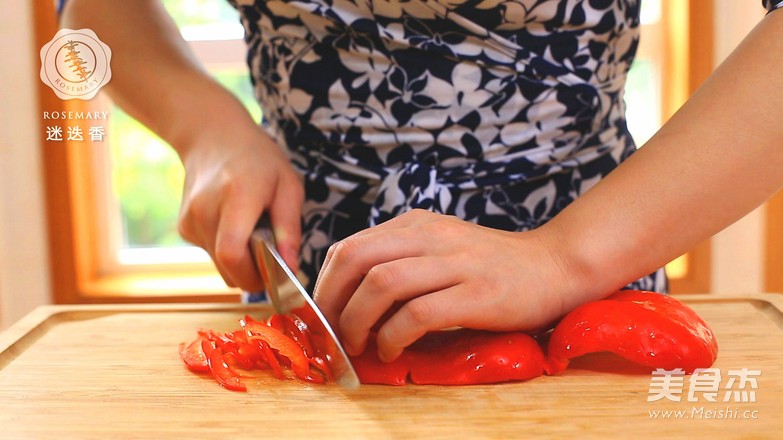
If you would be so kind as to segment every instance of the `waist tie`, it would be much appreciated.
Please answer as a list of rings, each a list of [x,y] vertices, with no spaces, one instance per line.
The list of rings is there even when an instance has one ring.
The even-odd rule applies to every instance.
[[[440,162],[431,155],[423,157],[416,154],[394,164],[368,163],[339,151],[330,151],[329,147],[307,148],[303,146],[290,150],[293,164],[305,175],[314,178],[339,191],[351,192],[356,185],[366,188],[367,203],[371,205],[368,221],[368,226],[374,226],[413,209],[422,209],[444,214],[453,214],[463,193],[494,187],[532,181],[579,167],[588,162],[607,153],[609,149],[591,149],[554,165],[542,166],[524,154],[506,155],[494,161],[452,161]]]
[[[293,164],[304,174],[326,183],[331,188],[348,192],[357,185],[367,188],[366,195],[371,198],[366,202],[371,205],[368,221],[368,226],[374,226],[413,209],[423,209],[439,213],[452,214],[455,210],[460,194],[494,186],[502,186],[543,177],[547,174],[547,168],[532,168],[530,162],[523,157],[512,159],[507,157],[497,162],[483,161],[447,166],[429,157],[421,158],[416,155],[393,165],[370,164],[343,154],[336,154],[320,149],[297,148],[291,151]]]

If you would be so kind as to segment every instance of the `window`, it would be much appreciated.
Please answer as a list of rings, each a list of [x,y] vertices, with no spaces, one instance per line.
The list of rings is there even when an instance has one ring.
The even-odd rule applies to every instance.
[[[97,106],[112,113],[107,125],[107,142],[90,146],[65,143],[58,145],[44,144],[53,275],[56,302],[157,301],[237,301],[238,292],[226,287],[210,263],[206,253],[183,242],[178,236],[176,226],[183,174],[178,158],[170,147],[108,101],[72,102],[59,101],[42,92],[41,107],[50,110]],[[628,79],[627,94],[629,125],[638,143],[643,144],[684,100],[698,80],[711,70],[711,62],[696,56],[711,51],[687,51],[712,34],[710,11],[700,4],[700,14],[687,14],[694,3],[675,0],[643,0],[642,37],[637,58]],[[261,118],[248,78],[242,32],[236,13],[224,0],[163,0],[196,55],[214,76],[241,98],[255,119]],[[669,267],[674,292],[708,291],[709,287],[709,248],[702,247],[680,258]],[[45,42],[55,31],[55,23],[39,19],[39,39]]]
[[[52,272],[55,303],[166,301],[238,301],[239,292],[224,285],[205,252],[182,241],[176,232],[176,221],[182,187],[183,171],[175,152],[166,144],[114,105],[102,94],[90,101],[60,101],[42,89],[40,107],[47,111],[107,111],[111,114],[105,125],[106,137],[104,142],[43,142]],[[195,54],[217,79],[243,99],[253,117],[260,119],[260,111],[254,100],[247,74],[243,33],[236,11],[225,1],[203,0],[163,0],[164,5],[174,17]],[[36,36],[43,45],[56,31],[57,27],[53,5],[36,1]]]
[[[103,215],[99,255],[102,269],[106,272],[125,272],[142,270],[159,271],[169,270],[174,266],[200,267],[203,271],[211,268],[209,257],[203,250],[184,242],[178,234],[176,225],[184,175],[184,171],[175,151],[166,143],[116,106],[108,102],[112,116],[108,137],[109,148],[97,150],[96,174],[102,177],[98,188],[103,188],[97,199],[97,212]],[[237,13],[226,1],[204,0],[196,2],[181,0],[163,0],[163,4],[179,26],[182,34],[199,60],[216,79],[241,99],[255,120],[260,120],[261,112],[254,98],[245,61],[245,48],[242,29]]]
[[[712,2],[705,0],[698,0],[687,2],[675,0],[644,0],[641,4],[641,39],[636,58],[629,74],[626,89],[627,114],[629,129],[638,145],[642,146],[677,109],[712,70],[712,49],[711,45],[712,25]],[[709,292],[710,270],[710,247],[707,241],[688,253],[669,263],[666,267],[673,293]]]

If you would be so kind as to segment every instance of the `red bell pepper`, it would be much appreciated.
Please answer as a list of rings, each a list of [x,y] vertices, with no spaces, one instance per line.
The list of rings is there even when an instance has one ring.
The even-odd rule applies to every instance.
[[[259,337],[253,337],[254,340],[258,345],[262,352],[264,362],[268,365],[277,379],[282,380],[286,379],[286,376],[282,368],[279,360],[274,352],[266,341]]]
[[[524,380],[540,376],[544,373],[545,361],[543,352],[537,341],[530,336],[520,332],[497,333],[465,329],[460,330],[432,332],[428,337],[411,346],[410,375],[411,381],[416,384],[458,385],[485,384]]]
[[[529,379],[543,374],[545,366],[544,354],[537,342],[529,335],[518,332],[497,333],[465,329],[431,332],[405,350],[399,358],[390,363],[383,363],[378,359],[375,346],[372,342],[362,355],[352,358],[352,362],[362,383],[369,383],[393,385],[404,385],[407,379],[416,384],[461,385],[495,383]]]
[[[374,336],[371,337],[365,350],[360,355],[351,357],[351,362],[362,384],[372,384],[395,385],[400,386],[406,384],[410,371],[410,355],[407,349],[396,359],[390,363],[386,363],[380,360],[377,355],[377,347]]]
[[[634,291],[620,291],[603,300],[588,303],[578,307],[564,317],[556,326],[551,336],[548,347],[548,374],[555,374],[565,369],[570,360],[585,354],[605,351],[614,353],[634,362],[654,368],[672,369],[680,368],[689,373],[698,368],[709,368],[717,358],[718,346],[712,330],[693,310],[672,297],[652,292]]]

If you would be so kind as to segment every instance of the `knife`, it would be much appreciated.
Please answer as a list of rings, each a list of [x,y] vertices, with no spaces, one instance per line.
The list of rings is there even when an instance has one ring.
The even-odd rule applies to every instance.
[[[268,217],[264,214],[257,224],[252,234],[250,246],[255,263],[264,281],[267,292],[277,313],[284,314],[300,307],[305,307],[311,309],[313,315],[318,318],[317,322],[308,323],[315,333],[325,335],[320,339],[326,346],[319,347],[326,354],[326,361],[334,373],[335,381],[345,389],[357,389],[361,383],[347,355],[341,345],[335,333],[310,296],[280,255],[276,247],[274,237]]]

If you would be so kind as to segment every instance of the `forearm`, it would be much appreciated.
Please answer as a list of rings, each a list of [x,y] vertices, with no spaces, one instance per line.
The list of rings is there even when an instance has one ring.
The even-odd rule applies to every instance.
[[[212,79],[197,62],[169,15],[158,0],[113,1],[101,0],[68,0],[61,19],[63,26],[74,28],[90,27],[112,50],[112,79],[106,89],[117,104],[167,141],[182,155],[201,130],[212,124],[230,121],[237,122],[249,117],[239,102],[226,90]]]
[[[779,121],[783,106],[783,14],[779,11],[768,15],[682,108],[645,146],[599,184],[545,226],[556,239],[569,272],[579,274],[579,283],[587,299],[593,299],[654,270],[740,218],[773,194],[783,186],[783,124]]]

